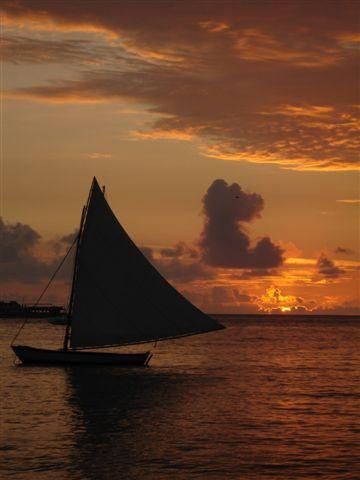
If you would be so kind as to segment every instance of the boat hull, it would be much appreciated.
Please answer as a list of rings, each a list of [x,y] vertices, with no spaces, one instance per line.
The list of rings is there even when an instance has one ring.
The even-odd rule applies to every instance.
[[[17,345],[19,346],[11,346],[17,357],[23,364],[64,365],[82,364],[83,365],[108,365],[131,366],[147,366],[152,356],[150,352],[138,353],[113,353],[91,352],[67,350],[51,350]]]

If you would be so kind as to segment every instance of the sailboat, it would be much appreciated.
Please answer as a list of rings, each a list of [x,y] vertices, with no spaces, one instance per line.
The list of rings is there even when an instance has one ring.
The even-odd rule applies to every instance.
[[[114,353],[101,351],[97,349],[149,343],[179,338],[224,329],[222,325],[198,309],[169,284],[148,260],[130,238],[113,213],[106,199],[105,194],[94,176],[87,203],[82,212],[79,233],[75,243],[76,247],[72,283],[63,346],[58,350],[50,350],[21,345],[10,345],[20,361],[26,364],[112,364],[128,366],[147,366],[152,355],[150,351],[139,353]]]

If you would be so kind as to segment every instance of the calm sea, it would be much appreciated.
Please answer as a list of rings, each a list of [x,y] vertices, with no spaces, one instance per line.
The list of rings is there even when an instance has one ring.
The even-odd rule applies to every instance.
[[[210,334],[156,345],[150,368],[124,369],[117,367],[22,367],[13,365],[14,358],[8,346],[19,324],[18,320],[0,320],[1,348],[0,354],[1,404],[1,479],[91,480],[116,479],[132,480],[251,479],[360,479],[359,445],[360,353],[360,321],[355,318],[232,317],[225,319],[226,330]],[[18,341],[38,346],[61,346],[62,328],[41,320],[29,323]]]

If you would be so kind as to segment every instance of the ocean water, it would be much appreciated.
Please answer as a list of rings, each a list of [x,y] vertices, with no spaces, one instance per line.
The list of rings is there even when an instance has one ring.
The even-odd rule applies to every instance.
[[[150,368],[88,367],[16,367],[9,343],[19,324],[18,320],[0,320],[1,438],[0,454],[2,479],[92,480],[115,479],[133,480],[250,479],[338,479],[360,479],[360,405],[360,318],[234,317],[224,319],[226,330],[190,338],[157,344]],[[32,320],[24,330],[18,342],[47,347],[61,345],[63,327],[53,326],[42,320]]]

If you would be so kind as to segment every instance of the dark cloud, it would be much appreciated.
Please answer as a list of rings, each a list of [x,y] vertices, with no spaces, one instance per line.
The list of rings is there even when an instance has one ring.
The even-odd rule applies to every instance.
[[[74,242],[78,234],[78,230],[76,228],[74,231],[58,238],[53,239],[48,242],[51,248],[54,252],[56,256],[58,256],[62,254],[65,254],[67,250]]]
[[[74,231],[68,234],[61,237],[60,240],[61,243],[69,246],[73,243],[78,235],[79,232],[78,229],[75,229]]]
[[[6,224],[1,217],[0,219],[1,247],[1,258],[5,262],[20,258],[23,254],[29,254],[29,251],[34,247],[41,237],[37,232],[28,225],[19,223],[13,224]]]
[[[1,281],[17,281],[32,282],[36,281],[40,278],[46,276],[49,272],[49,264],[36,257],[34,250],[40,241],[41,237],[33,228],[28,225],[20,223],[12,224],[6,224],[0,216],[0,241],[1,245],[0,262]]]
[[[251,302],[253,301],[254,297],[244,293],[240,293],[237,289],[234,289],[233,292],[235,297],[238,302],[246,303]]]
[[[336,278],[340,276],[344,271],[336,266],[334,262],[323,254],[319,257],[319,258],[317,262],[317,269],[320,274],[328,278]]]
[[[235,298],[236,296],[235,292],[238,293],[238,291],[234,289],[226,287],[218,286],[214,286],[212,289],[212,299],[215,305],[220,305],[230,303],[230,304],[234,303]]]
[[[99,43],[108,42],[108,50],[99,50],[94,43],[67,41],[62,49],[58,41],[32,39],[26,46],[24,37],[14,38],[6,46],[6,59],[16,62],[51,62],[55,59],[79,64],[82,68],[76,78],[14,90],[7,94],[49,101],[67,100],[73,101],[118,99],[139,102],[163,117],[154,121],[148,130],[139,132],[146,139],[186,135],[201,138],[203,154],[211,157],[260,163],[276,163],[286,168],[316,170],[355,169],[358,164],[359,140],[356,125],[359,75],[356,45],[357,23],[359,8],[356,2],[334,2],[330,1],[310,2],[207,2],[205,11],[201,2],[152,2],[115,1],[65,2],[19,0],[2,4],[6,21],[23,23],[37,21],[43,29],[47,24],[65,36],[66,29],[101,33]],[[85,71],[84,66],[92,60],[96,65]]]
[[[116,100],[136,101],[149,106],[149,110],[164,117],[153,122],[148,129],[135,132],[142,139],[163,138],[199,138],[203,141],[202,154],[219,159],[279,164],[285,168],[304,170],[321,170],[356,169],[359,160],[356,153],[360,146],[356,130],[357,108],[351,105],[330,106],[336,97],[336,92],[329,92],[329,98],[306,98],[294,98],[292,90],[286,96],[286,87],[280,78],[273,82],[282,92],[282,100],[286,104],[278,103],[280,98],[272,83],[266,87],[267,97],[262,99],[261,93],[265,90],[260,76],[246,86],[247,96],[240,94],[238,82],[234,83],[232,78],[224,78],[220,88],[216,77],[198,75],[164,65],[145,65],[140,59],[137,71],[93,70],[82,71],[79,79],[59,81],[49,84],[19,88],[5,93],[13,97],[36,99],[54,102],[65,101],[76,102]],[[314,118],[311,103],[325,104],[325,108],[329,108],[328,113]],[[305,77],[301,83],[307,85],[311,79]],[[303,115],[293,114],[298,109],[303,111]],[[355,98],[349,99],[345,102],[356,102]],[[339,82],[336,91],[341,92]]]
[[[199,256],[199,252],[194,248],[190,247],[184,242],[179,242],[173,247],[160,249],[160,255],[164,257],[176,258],[180,257],[187,256],[191,258],[196,258]]]
[[[203,279],[201,280],[210,279],[215,276],[215,272],[208,268],[204,265],[198,262],[185,263],[177,259],[173,259],[169,261],[163,261],[159,260],[155,261],[155,265],[164,276],[168,279],[175,282],[182,283],[190,282],[194,280]]]
[[[283,250],[272,242],[268,237],[264,237],[258,241],[254,247],[250,247],[250,239],[245,230],[244,224],[258,218],[264,206],[264,202],[261,196],[255,193],[245,193],[237,183],[229,185],[223,180],[218,179],[214,181],[203,198],[203,212],[205,216],[205,223],[200,242],[203,254],[203,259],[206,264],[217,267],[251,269],[268,269],[280,266],[283,261]]]
[[[72,39],[59,41],[47,39],[36,39],[29,37],[17,35],[2,35],[2,61],[16,64],[27,63],[86,63],[86,59],[91,60],[91,42],[83,40],[78,40]]]
[[[257,311],[257,306],[253,303],[256,298],[250,295],[245,292],[241,292],[236,288],[229,286],[216,285],[206,289],[200,293],[196,292],[192,299],[204,310],[213,313],[217,312],[228,313],[244,313],[245,311],[248,313]]]
[[[191,248],[183,242],[179,242],[175,247],[160,250],[160,256],[154,253],[154,249],[145,246],[141,247],[141,250],[147,258],[160,272],[165,278],[176,283],[183,283],[190,282],[194,280],[213,278],[215,274],[210,268],[198,261],[193,261],[192,253],[197,251]]]
[[[250,243],[250,239],[245,230],[245,224],[259,218],[264,207],[264,201],[261,196],[255,193],[245,193],[237,183],[229,185],[223,180],[218,179],[214,181],[203,198],[203,211],[205,218],[203,230],[198,244],[199,250],[183,242],[178,242],[175,246],[161,249],[155,254],[154,250],[147,247],[142,247],[143,252],[165,277],[176,282],[190,282],[197,279],[209,279],[214,277],[215,273],[213,267],[240,269],[247,269],[243,275],[238,275],[238,279],[262,276],[274,275],[274,272],[269,270],[280,266],[283,261],[283,250],[272,242],[269,237],[263,237],[252,247]]]
[[[360,316],[360,306],[358,297],[351,300],[346,300],[346,301],[337,305],[334,305],[330,307],[321,307],[316,310],[316,313],[326,315],[347,315],[351,316],[353,315]]]
[[[339,245],[334,251],[335,254],[341,254],[350,255],[354,253],[354,251],[348,248],[340,247]]]
[[[235,280],[236,279],[243,280],[250,279],[256,277],[261,277],[276,276],[277,274],[276,270],[270,270],[262,268],[258,268],[260,269],[247,270],[238,275],[234,275],[231,277]]]
[[[210,33],[225,33],[233,26],[246,29],[261,25],[267,30],[276,30],[279,36],[308,34],[309,40],[326,32],[330,35],[347,31],[357,31],[358,23],[358,6],[352,0],[343,0],[340,4],[331,0],[321,0],[315,3],[288,0],[285,7],[282,2],[270,3],[266,0],[251,2],[228,1],[224,2],[207,2],[205,12],[203,2],[195,2],[188,0],[173,3],[161,0],[141,1],[124,0],[120,3],[109,0],[93,0],[84,4],[80,2],[50,2],[46,0],[6,0],[2,2],[3,11],[11,19],[42,21],[42,26],[50,21],[66,28],[81,26],[86,30],[90,27],[114,33],[128,32],[148,44],[157,45],[167,37],[170,44],[177,44],[179,33],[194,33],[199,24]],[[185,44],[199,40],[198,35],[188,39],[184,34],[181,38]],[[300,50],[305,46],[296,43],[293,48]],[[294,32],[294,26],[298,27]],[[304,27],[308,27],[304,33]]]
[[[61,262],[73,241],[76,235],[76,231],[55,240],[43,241],[41,236],[29,225],[18,222],[13,224],[5,223],[0,216],[0,281],[5,282],[36,283],[40,280],[44,279],[49,279]],[[71,277],[73,266],[73,257],[75,250],[73,249],[57,275],[56,279],[68,281]]]

